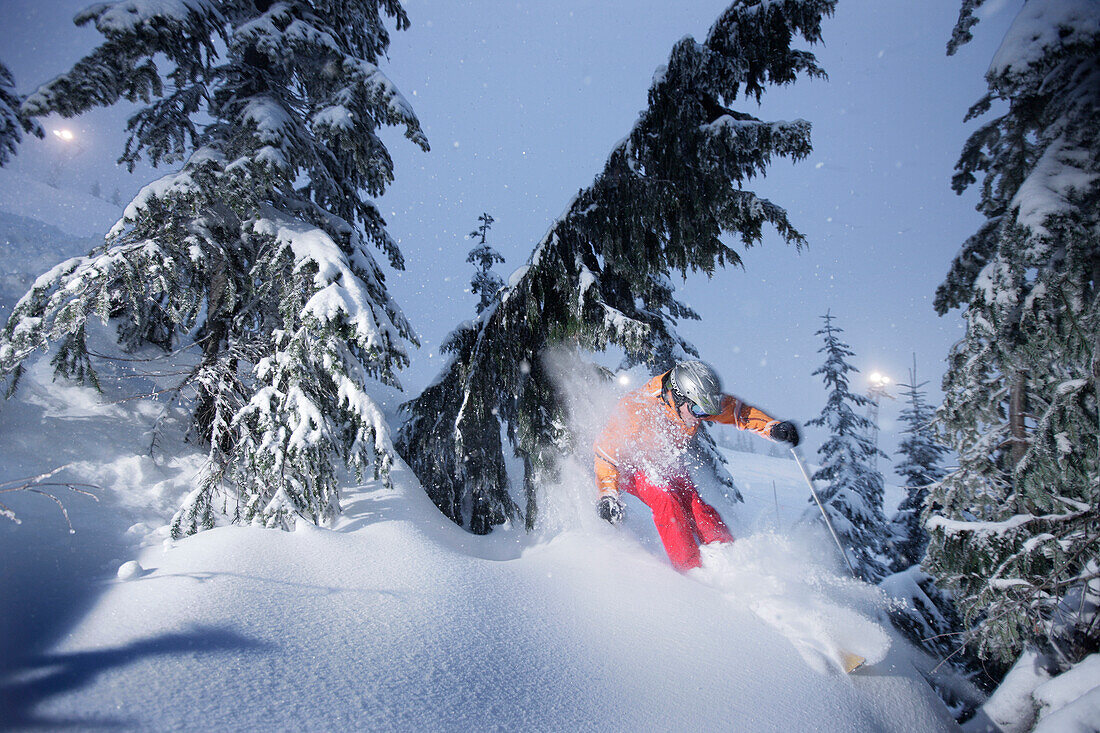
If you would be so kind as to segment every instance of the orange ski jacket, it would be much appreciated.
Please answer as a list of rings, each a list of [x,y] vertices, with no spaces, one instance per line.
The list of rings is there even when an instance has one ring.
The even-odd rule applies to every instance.
[[[618,495],[619,480],[640,471],[660,481],[686,474],[684,464],[689,445],[699,428],[699,422],[688,425],[680,415],[671,397],[662,388],[667,372],[653,378],[642,387],[623,396],[601,434],[594,444],[596,477],[600,494]],[[767,437],[773,425],[779,422],[760,410],[728,394],[723,394],[720,413],[700,420],[732,425]]]

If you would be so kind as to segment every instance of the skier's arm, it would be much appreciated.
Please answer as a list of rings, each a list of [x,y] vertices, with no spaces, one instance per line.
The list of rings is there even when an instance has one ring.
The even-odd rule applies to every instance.
[[[595,457],[595,471],[599,496],[611,496],[617,499],[619,495],[618,484],[620,476],[620,449],[630,431],[628,416],[622,409],[617,409],[608,420],[593,445]]]
[[[619,471],[617,466],[611,457],[602,446],[600,441],[595,444],[595,469],[598,490],[601,497],[607,495],[618,497],[618,485]]]
[[[622,522],[624,515],[625,508],[619,496],[618,483],[619,470],[614,461],[601,447],[602,439],[595,446],[595,463],[599,495],[596,506],[597,515],[614,526]]]
[[[780,422],[761,410],[730,395],[723,395],[722,410],[719,414],[711,417],[704,418],[704,420],[733,425],[739,429],[752,431],[764,437],[770,437],[771,428]]]

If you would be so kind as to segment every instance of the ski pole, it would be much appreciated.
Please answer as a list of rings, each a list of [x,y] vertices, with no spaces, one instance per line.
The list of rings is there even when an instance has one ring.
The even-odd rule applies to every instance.
[[[858,577],[837,534],[817,493],[812,480],[796,448],[792,446],[790,450],[804,477],[809,487],[810,491],[822,514],[824,521],[832,536],[853,577]]]

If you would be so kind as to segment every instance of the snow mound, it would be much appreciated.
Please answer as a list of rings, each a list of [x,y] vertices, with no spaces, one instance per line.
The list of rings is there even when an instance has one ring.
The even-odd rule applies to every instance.
[[[1027,730],[1036,733],[1091,733],[1098,730],[1097,723],[1100,719],[1100,654],[1092,654],[1066,671],[1052,678],[1048,669],[1051,661],[1033,650],[1025,650],[989,699],[962,728],[970,733],[1022,733]]]
[[[141,576],[144,570],[138,561],[128,561],[120,566],[117,572],[118,579],[124,581],[132,580]]]
[[[1100,692],[1100,654],[1093,654],[1086,658],[1069,670],[1051,680],[1039,685],[1033,693],[1033,697],[1041,705],[1040,718],[1045,717],[1051,713],[1072,704],[1079,699],[1089,695],[1095,698]],[[1100,722],[1100,715],[1095,715],[1092,719]]]

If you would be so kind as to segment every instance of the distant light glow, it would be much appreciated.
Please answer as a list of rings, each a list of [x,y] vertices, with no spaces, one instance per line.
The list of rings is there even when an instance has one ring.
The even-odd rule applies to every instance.
[[[631,379],[629,374],[624,373],[617,376],[617,381],[620,386],[629,386],[631,383]]]
[[[884,387],[892,382],[889,377],[878,372],[873,372],[869,377],[869,381],[874,385],[880,387]]]
[[[63,141],[67,142],[71,142],[75,137],[72,131],[68,129],[55,129],[51,132],[57,137]]]

